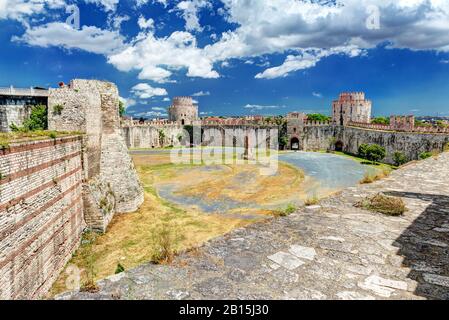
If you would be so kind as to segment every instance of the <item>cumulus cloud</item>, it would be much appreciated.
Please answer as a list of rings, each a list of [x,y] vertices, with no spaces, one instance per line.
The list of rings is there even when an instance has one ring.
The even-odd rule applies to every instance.
[[[87,3],[91,3],[101,7],[106,11],[115,11],[119,0],[83,0]]]
[[[449,52],[449,2],[442,0],[416,0],[412,1],[398,0],[385,0],[381,1],[367,0],[340,0],[335,3],[330,1],[311,1],[279,0],[275,2],[256,0],[239,1],[235,0],[222,0],[225,6],[226,18],[229,22],[240,25],[236,30],[223,33],[220,41],[206,48],[207,53],[215,60],[223,60],[231,58],[241,58],[285,51],[298,51],[298,55],[291,54],[281,66],[268,69],[258,74],[258,78],[272,78],[285,76],[291,72],[312,67],[322,58],[334,54],[344,54],[355,55],[347,50],[337,50],[345,47],[358,49],[358,53],[388,41],[390,48],[408,48],[412,50],[425,50],[430,49]],[[372,4],[378,7],[380,14],[380,29],[367,28],[367,23],[371,13],[366,11]],[[314,57],[303,52],[312,49],[320,49],[322,53],[316,53]]]
[[[138,24],[141,30],[142,29],[154,29],[154,20],[152,18],[146,19],[142,16],[140,16],[138,20]]]
[[[213,61],[205,55],[201,49],[197,47],[196,39],[192,34],[182,31],[176,31],[167,37],[157,38],[152,31],[140,33],[134,41],[126,47],[123,51],[109,56],[108,61],[121,71],[141,70],[137,78],[144,80],[150,80],[161,83],[169,81],[173,70],[187,69],[187,77],[218,78],[219,74],[213,70]]]
[[[181,16],[185,19],[185,29],[188,31],[197,31],[199,32],[203,30],[203,28],[200,24],[199,19],[199,14],[200,10],[207,7],[212,7],[208,0],[190,0],[186,1],[182,1],[178,3],[175,10],[181,12]]]
[[[140,83],[131,88],[131,92],[141,99],[146,99],[150,98],[154,96],[165,96],[168,94],[165,88],[155,88],[146,83]]]
[[[57,22],[53,22],[40,26],[27,29],[24,35],[20,37],[13,37],[13,41],[24,42],[30,45],[42,47],[58,46],[67,49],[79,49],[99,54],[111,54],[123,47],[123,38],[118,31],[103,30],[93,26],[83,26],[81,29],[77,30],[64,23]]]
[[[64,0],[35,0],[31,1],[27,0],[0,0],[0,20],[5,19],[17,20],[23,22],[24,22],[27,17],[39,14],[44,14],[49,9],[53,9],[62,8],[65,4]]]
[[[77,48],[91,52],[104,54],[112,65],[122,71],[137,71],[139,79],[161,83],[173,81],[172,77],[175,72],[185,72],[188,77],[215,78],[220,77],[213,65],[226,65],[229,60],[257,61],[258,57],[279,53],[288,55],[282,64],[269,67],[267,60],[257,66],[264,68],[254,76],[261,79],[284,77],[294,72],[313,67],[328,56],[340,54],[354,58],[379,45],[387,43],[387,48],[406,48],[412,50],[434,50],[449,53],[449,0],[338,0],[334,1],[318,0],[244,0],[220,0],[224,4],[219,16],[236,27],[214,37],[214,43],[202,47],[198,46],[196,38],[192,33],[204,30],[199,21],[199,13],[210,6],[209,0],[185,0],[177,2],[173,10],[182,16],[185,21],[185,31],[176,31],[164,37],[157,37],[152,27],[155,21],[140,19],[141,33],[127,41],[119,32],[84,26],[82,30],[70,31],[55,22],[28,29],[20,39],[31,45],[44,46],[59,46],[67,48]],[[0,0],[0,19],[16,19],[36,13],[44,13],[50,5],[60,7],[62,0],[35,0],[31,1],[17,0]],[[366,9],[376,5],[381,16],[379,28],[370,28],[367,23],[372,13]],[[85,0],[100,5],[107,11],[114,11],[119,0]],[[147,4],[149,0],[137,0],[136,5]],[[152,0],[165,6],[169,3],[164,0]]]

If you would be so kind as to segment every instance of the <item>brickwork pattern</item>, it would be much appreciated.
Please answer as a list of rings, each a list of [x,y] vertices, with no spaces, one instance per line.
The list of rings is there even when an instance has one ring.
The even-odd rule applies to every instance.
[[[17,144],[11,144],[9,149],[0,150],[0,299],[23,299],[38,298],[45,294],[78,245],[81,234],[84,227],[82,192],[82,137],[78,136]]]

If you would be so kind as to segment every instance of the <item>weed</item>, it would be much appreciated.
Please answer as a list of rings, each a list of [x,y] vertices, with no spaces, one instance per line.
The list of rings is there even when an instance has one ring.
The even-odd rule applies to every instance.
[[[306,206],[310,206],[315,205],[319,203],[319,198],[315,195],[311,197],[310,197],[305,200],[305,204]]]
[[[117,274],[125,271],[125,268],[119,263],[118,262],[115,272],[115,274]]]
[[[379,193],[373,196],[367,197],[354,205],[354,206],[366,209],[372,211],[381,213],[386,215],[395,216],[399,216],[403,214],[407,210],[405,204],[401,198],[388,196]]]

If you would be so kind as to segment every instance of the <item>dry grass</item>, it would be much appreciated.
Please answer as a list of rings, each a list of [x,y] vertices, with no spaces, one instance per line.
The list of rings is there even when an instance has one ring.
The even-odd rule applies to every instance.
[[[167,252],[160,256],[162,260],[175,253],[189,248],[196,247],[213,238],[224,234],[236,228],[244,226],[253,221],[216,215],[207,215],[195,210],[186,211],[166,202],[157,195],[152,184],[162,176],[170,175],[171,167],[161,170],[161,165],[157,166],[137,167],[138,172],[145,189],[145,199],[143,204],[137,212],[133,213],[118,215],[114,217],[105,234],[97,235],[94,241],[84,241],[67,265],[76,265],[81,271],[81,285],[86,290],[95,290],[91,285],[101,279],[114,274],[119,263],[127,270],[154,259],[161,253],[161,248]],[[53,295],[67,290],[65,283],[68,276],[63,270],[53,287],[51,293]],[[171,236],[175,234],[176,238]]]
[[[18,132],[0,133],[0,149],[9,147],[8,146],[12,143],[16,142],[27,141],[42,140],[52,138],[52,139],[65,136],[72,135],[79,135],[79,132],[64,132],[44,130],[38,130],[36,131],[22,132]]]
[[[405,204],[401,198],[388,196],[379,193],[373,196],[368,197],[359,202],[355,204],[356,207],[360,207],[368,210],[381,213],[386,215],[395,216],[399,216],[405,213],[407,209],[406,208]]]
[[[380,170],[376,170],[375,172],[366,172],[363,178],[359,183],[362,184],[367,184],[372,183],[375,181],[377,181],[389,176],[392,170],[390,168],[384,167]]]
[[[320,200],[319,199],[315,194],[314,196],[307,198],[304,202],[304,203],[306,206],[310,206],[318,204]]]

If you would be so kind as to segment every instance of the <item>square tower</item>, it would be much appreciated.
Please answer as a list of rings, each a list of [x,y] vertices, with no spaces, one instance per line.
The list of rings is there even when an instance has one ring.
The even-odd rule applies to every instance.
[[[351,122],[370,123],[371,119],[371,111],[372,105],[371,101],[365,98],[365,93],[361,92],[344,92],[346,93],[341,93],[338,100],[334,100],[332,106],[332,119],[335,124],[344,126]]]

